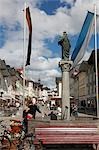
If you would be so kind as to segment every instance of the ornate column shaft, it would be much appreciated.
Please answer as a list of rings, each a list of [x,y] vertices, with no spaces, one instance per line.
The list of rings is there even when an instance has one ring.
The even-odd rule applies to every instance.
[[[60,69],[61,67],[62,75],[62,119],[66,119],[69,120],[70,118],[70,97],[69,82],[69,73],[70,67],[72,62],[71,61],[67,61],[61,60],[59,63]]]

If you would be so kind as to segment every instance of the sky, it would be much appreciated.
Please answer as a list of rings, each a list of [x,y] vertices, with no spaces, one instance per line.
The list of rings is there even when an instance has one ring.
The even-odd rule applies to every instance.
[[[26,76],[30,79],[34,81],[38,81],[38,79],[40,79],[42,84],[51,88],[55,88],[55,78],[61,76],[61,71],[58,65],[60,60],[61,60],[61,48],[58,44],[58,40],[60,35],[65,31],[66,31],[71,44],[71,48],[70,53],[71,55],[75,47],[77,39],[81,30],[83,23],[87,14],[87,11],[94,11],[94,5],[96,2],[97,10],[98,15],[99,13],[99,0],[20,0],[0,0],[0,59],[4,59],[7,65],[9,65],[12,67],[17,68],[21,68],[23,65],[23,56],[24,54],[26,59],[27,50],[28,38],[28,28],[26,23],[26,27],[27,29],[26,32],[26,46],[25,51],[24,53],[23,47],[24,31],[24,15],[23,11],[24,7],[24,2],[26,2],[26,5],[29,6],[31,14],[32,24],[32,49],[30,65],[26,67]],[[86,60],[88,59],[93,48],[94,47],[93,40],[91,40],[84,57],[83,59]],[[97,23],[97,32],[99,32],[99,20]]]

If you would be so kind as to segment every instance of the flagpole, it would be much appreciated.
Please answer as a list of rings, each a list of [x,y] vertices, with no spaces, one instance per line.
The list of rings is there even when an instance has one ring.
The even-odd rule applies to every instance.
[[[24,36],[23,49],[23,109],[24,111],[25,101],[25,59],[26,45],[26,1],[24,4]]]
[[[98,71],[97,58],[97,37],[96,24],[96,3],[94,6],[95,14],[94,13],[95,24],[95,62],[96,76],[96,95],[97,109],[97,118],[99,118],[99,97],[98,93],[99,95],[98,90]]]

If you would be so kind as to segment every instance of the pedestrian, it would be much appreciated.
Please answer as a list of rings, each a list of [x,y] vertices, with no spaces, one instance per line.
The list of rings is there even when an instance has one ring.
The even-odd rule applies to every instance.
[[[72,103],[70,106],[70,117],[72,114]]]
[[[57,110],[58,116],[61,116],[61,109],[60,105],[58,105]]]
[[[78,117],[78,109],[76,104],[74,104],[72,108],[72,115],[76,117]]]
[[[68,106],[65,106],[65,109],[63,114],[62,119],[67,119],[68,111]]]
[[[36,103],[33,104],[32,101],[31,101],[28,107],[29,108],[28,113],[29,115],[30,113],[35,120],[36,112],[37,110],[40,114],[41,112],[38,107]]]
[[[50,114],[47,115],[50,116],[50,120],[57,120],[57,116],[52,110]]]
[[[48,110],[50,110],[50,104],[48,102],[47,105]]]
[[[19,110],[20,104],[19,102],[16,102],[16,106],[17,110]]]

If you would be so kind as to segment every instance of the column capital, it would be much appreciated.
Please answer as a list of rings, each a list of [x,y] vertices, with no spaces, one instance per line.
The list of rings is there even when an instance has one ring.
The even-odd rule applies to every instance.
[[[59,63],[59,67],[61,68],[62,72],[69,72],[70,68],[72,64],[72,61],[67,61],[61,60]]]

